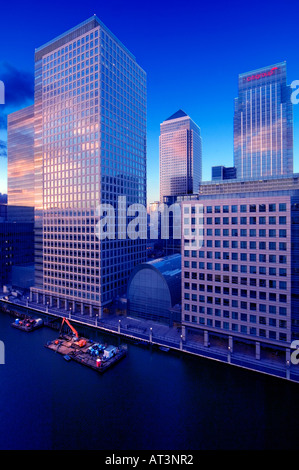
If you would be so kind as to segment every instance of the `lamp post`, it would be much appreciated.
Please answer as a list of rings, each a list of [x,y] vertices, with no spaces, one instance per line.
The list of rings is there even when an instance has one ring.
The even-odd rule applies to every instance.
[[[152,344],[152,327],[150,327],[150,341]]]
[[[286,362],[286,378],[289,379],[290,379],[290,362],[288,359]]]
[[[231,363],[231,348],[232,347],[228,346],[228,362]]]

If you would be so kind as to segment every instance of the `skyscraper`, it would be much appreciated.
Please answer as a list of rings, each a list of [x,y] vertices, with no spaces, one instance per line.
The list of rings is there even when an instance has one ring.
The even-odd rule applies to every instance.
[[[146,75],[134,57],[97,17],[94,16],[39,48],[35,52],[35,144],[36,242],[36,285],[32,292],[32,299],[81,313],[101,314],[105,306],[109,306],[115,295],[125,292],[127,279],[135,265],[146,260],[146,240],[112,239],[99,240],[96,235],[97,207],[101,204],[110,204],[117,210],[118,196],[126,196],[127,205],[138,203],[146,205]]]
[[[234,340],[250,344],[256,351],[256,358],[260,359],[260,351],[264,348],[285,351],[287,362],[290,358],[290,342],[299,338],[299,285],[298,280],[299,194],[298,173],[290,177],[271,178],[263,180],[238,181],[229,180],[216,183],[201,184],[197,198],[182,201],[182,211],[184,215],[182,231],[189,225],[194,233],[204,229],[204,239],[201,249],[194,249],[188,239],[182,240],[182,322],[185,329],[202,333],[207,346],[209,335],[221,333],[228,341],[227,345],[232,349]]]
[[[8,159],[8,204],[13,205],[34,207],[35,204],[34,193],[34,107],[33,105],[8,115],[8,139],[7,143]]]
[[[184,111],[180,110],[160,124],[160,202],[163,202],[163,196],[175,196],[185,194],[197,193],[202,174],[202,141],[200,133],[200,129]]]
[[[290,99],[291,89],[287,84],[286,69],[286,62],[274,65],[239,75],[238,86],[238,96],[235,100],[234,123],[234,165],[237,170],[237,179],[244,179],[264,177],[273,177],[283,175],[291,175],[293,171],[293,117],[292,104]]]

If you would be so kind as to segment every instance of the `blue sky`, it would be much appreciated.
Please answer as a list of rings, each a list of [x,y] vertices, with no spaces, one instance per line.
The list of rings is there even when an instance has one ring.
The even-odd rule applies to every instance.
[[[136,57],[138,62],[147,73],[148,81],[148,201],[158,200],[159,196],[159,126],[162,121],[181,108],[200,126],[203,140],[203,180],[210,180],[212,165],[223,164],[228,166],[233,165],[233,106],[237,91],[238,74],[286,60],[287,64],[288,84],[299,78],[298,41],[298,6],[289,1],[213,2],[202,2],[187,0],[183,2],[148,0],[141,2],[113,0],[107,2],[86,0],[80,3],[75,1],[27,2],[16,0],[13,5],[7,2],[1,5],[1,20],[0,42],[2,46],[0,61],[0,79],[5,81],[7,91],[6,105],[0,107],[0,192],[6,192],[6,163],[4,143],[6,139],[5,114],[32,103],[33,86],[34,49],[88,18],[95,13]],[[299,171],[298,154],[299,104],[294,109],[294,171]]]

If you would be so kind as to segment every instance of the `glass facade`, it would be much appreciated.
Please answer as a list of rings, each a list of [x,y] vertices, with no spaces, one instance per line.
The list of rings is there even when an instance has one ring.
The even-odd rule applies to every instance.
[[[96,237],[97,209],[98,204],[109,203],[117,210],[118,196],[126,196],[127,204],[139,203],[146,206],[146,74],[137,63],[135,58],[95,16],[35,51],[35,107],[36,121],[35,166],[37,199],[36,226],[42,238],[36,244],[36,260],[40,260],[36,281],[37,293],[54,296],[64,301],[87,303],[101,309],[112,300],[114,296],[125,292],[127,279],[135,265],[146,260],[146,240],[100,240]]]
[[[180,110],[160,125],[160,138],[159,142],[160,148],[160,201],[162,202],[164,196],[175,196],[183,194],[197,193],[202,174],[202,140],[200,134],[200,128],[183,111]]]
[[[34,207],[35,204],[34,193],[34,106],[33,105],[26,108],[8,115],[8,140],[7,144],[8,158],[8,204],[13,205]]]
[[[237,179],[245,179],[286,175],[291,175],[293,171],[293,113],[292,104],[290,99],[291,89],[286,82],[286,63],[282,62],[265,68],[239,75],[238,87],[239,91],[238,96],[235,100],[234,123],[234,165],[237,170]]]
[[[168,324],[172,324],[171,308],[180,303],[181,297],[181,254],[174,255],[157,259],[140,265],[136,267],[131,276],[128,285],[127,293],[128,305],[128,315]]]

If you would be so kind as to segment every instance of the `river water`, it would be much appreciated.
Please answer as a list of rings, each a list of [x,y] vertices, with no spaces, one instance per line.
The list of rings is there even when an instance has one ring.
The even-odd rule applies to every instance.
[[[182,353],[165,352],[157,349],[128,344],[128,356],[102,375],[77,363],[64,361],[63,356],[44,347],[47,341],[57,337],[57,332],[45,327],[30,334],[11,328],[12,318],[0,312],[0,339],[5,343],[5,364],[0,366],[0,449],[18,449],[153,450],[250,449],[298,449],[296,427],[299,421],[298,392],[297,384]],[[90,328],[78,331],[95,340],[117,345],[118,337],[102,334]]]

